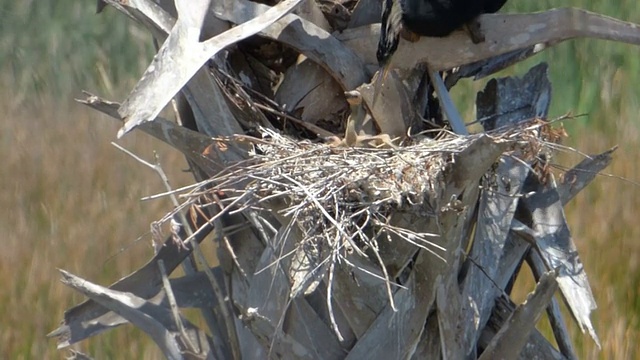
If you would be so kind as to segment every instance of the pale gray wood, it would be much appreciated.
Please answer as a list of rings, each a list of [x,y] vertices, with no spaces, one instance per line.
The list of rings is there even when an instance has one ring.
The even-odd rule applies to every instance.
[[[242,158],[246,152],[236,146],[232,145],[224,151],[220,150],[211,137],[205,135],[180,126],[161,117],[157,117],[154,121],[145,123],[140,126],[140,130],[170,145],[174,148],[182,152],[189,160],[194,162],[197,166],[210,176],[224,169],[226,164],[229,160]],[[87,93],[87,99],[78,99],[77,101],[108,115],[117,120],[123,121],[117,111],[119,103],[104,100],[92,94]]]
[[[107,3],[147,28],[158,41],[162,42],[167,37],[175,23],[178,15],[174,0],[131,0],[127,1],[105,0],[104,3]],[[229,24],[212,16],[206,16],[201,26],[201,39],[206,40],[229,29]],[[209,4],[209,10],[214,4]],[[193,9],[197,11],[197,7]]]
[[[428,199],[430,209],[425,209],[426,214],[407,214],[399,212],[391,217],[390,223],[422,233],[437,234],[441,236],[433,241],[446,248],[447,252],[457,252],[462,240],[456,238],[457,246],[448,249],[447,242],[451,240],[444,235],[448,230],[440,217],[447,213],[460,215],[460,227],[463,223],[464,216],[475,207],[477,183],[483,175],[498,158],[506,148],[505,144],[498,144],[488,137],[480,135],[465,149],[461,152],[453,155],[453,160],[446,171],[449,175],[439,190],[443,193],[430,194],[433,198]],[[383,238],[378,240],[382,259],[391,276],[397,276],[405,267],[409,261],[417,251],[416,246],[390,233],[392,241],[387,243]],[[457,200],[464,192],[463,202]],[[434,261],[443,261],[438,259],[434,256]],[[454,223],[458,223],[457,217]],[[433,274],[434,278],[439,274]],[[454,226],[452,222],[448,225]],[[447,253],[445,257],[451,255]]]
[[[454,336],[455,323],[445,324],[449,319],[439,317],[448,315],[457,310],[452,306],[445,307],[444,294],[442,290],[452,289],[462,254],[462,245],[468,232],[464,225],[469,223],[466,219],[473,210],[478,198],[477,185],[480,178],[495,161],[504,150],[503,145],[496,144],[486,136],[481,136],[467,148],[460,153],[455,155],[446,181],[447,186],[443,188],[443,193],[436,198],[441,200],[450,199],[450,204],[437,204],[438,213],[436,217],[426,219],[425,225],[431,233],[441,233],[442,245],[446,250],[444,255],[446,262],[435,259],[433,255],[420,255],[429,258],[429,264],[423,268],[415,267],[410,276],[416,275],[418,280],[424,278],[423,286],[427,288],[428,295],[421,297],[416,294],[416,300],[422,303],[415,308],[421,310],[426,306],[428,311],[435,302],[439,287],[441,299],[438,310],[439,334],[431,334],[425,339],[417,337],[405,340],[415,349],[432,349],[432,347],[421,344],[421,341],[429,341],[430,337],[439,336],[442,342],[442,352],[444,356],[454,356],[460,352],[450,346],[456,346],[450,336]],[[419,356],[427,357],[431,354],[415,354]],[[381,353],[385,355],[395,355],[392,353]],[[363,343],[361,339],[356,347]],[[414,356],[412,352],[406,356]],[[463,194],[462,200],[457,200]]]
[[[204,42],[199,42],[201,29],[187,19],[183,20],[179,18],[168,37],[136,86],[118,111],[125,122],[123,126],[118,133],[118,138],[144,122],[151,121],[159,114],[162,109],[202,66],[209,59],[224,48],[259,32],[291,11],[301,0],[284,0],[284,1],[248,21]]]
[[[559,349],[567,359],[574,360],[578,358],[571,342],[571,336],[569,333],[562,315],[558,302],[556,298],[552,298],[546,310],[547,312],[549,322],[554,334],[555,339]],[[536,281],[540,281],[546,270],[543,260],[537,252],[533,251],[528,253],[527,258],[527,262],[529,265]]]
[[[194,29],[200,34],[211,0],[191,0],[187,1],[179,0],[175,0],[174,2],[179,21],[183,23],[188,29]]]
[[[164,39],[171,30],[175,22],[175,9],[173,6],[174,15],[167,11],[167,7],[161,6],[167,4],[157,4],[153,1],[147,0],[130,0],[125,2],[114,0],[104,0],[104,3],[108,4],[144,26],[158,39]],[[170,1],[172,6],[174,1]],[[99,8],[99,13],[102,8]]]
[[[333,30],[331,26],[327,20],[320,7],[317,0],[311,1],[303,1],[293,12],[293,14],[297,15],[301,18],[306,20],[311,23],[314,24],[323,30],[327,32],[331,33]]]
[[[359,86],[358,90],[362,95],[363,100],[365,104],[376,124],[381,134],[388,134],[391,139],[404,139],[407,135],[405,130],[413,123],[417,115],[411,101],[413,97],[403,83],[403,79],[395,72],[390,72],[384,80],[378,78],[371,84],[366,83]],[[380,77],[380,72],[375,76]]]
[[[346,260],[353,265],[345,266],[340,266],[336,267],[335,279],[333,286],[333,296],[338,306],[346,316],[346,320],[357,338],[360,338],[369,328],[378,314],[388,303],[388,298],[382,280],[384,278],[382,272],[367,260],[357,255],[349,255]]]
[[[425,322],[435,296],[432,288],[427,282],[435,280],[417,274],[423,274],[432,260],[427,252],[422,249],[416,261],[414,271],[412,271],[406,284],[406,289],[398,289],[393,296],[397,308],[395,312],[389,304],[384,308],[367,331],[350,351],[346,359],[350,360],[369,359],[403,359],[413,355],[417,343],[421,337]]]
[[[516,305],[505,295],[501,295],[496,299],[494,308],[490,319],[481,336],[478,340],[478,346],[483,349],[487,347],[498,331],[500,330],[516,309]],[[530,335],[519,356],[518,359],[525,360],[537,359],[542,360],[563,360],[567,359],[535,328]]]
[[[70,309],[65,316],[65,325],[61,327],[65,332],[56,335],[60,340],[68,339],[64,342],[60,342],[59,347],[61,348],[121,325],[127,324],[128,320],[107,308],[101,307],[102,312],[90,311],[91,307],[86,306]],[[219,305],[210,287],[202,284],[209,284],[203,271],[195,274],[169,280],[179,307],[188,307],[211,308]],[[146,303],[157,305],[164,308],[169,308],[164,289],[159,285],[154,283],[154,289],[148,292],[158,291],[156,295],[148,298]],[[220,268],[212,268],[211,270],[218,280],[222,281],[222,273]],[[125,288],[120,292],[133,293]],[[85,304],[95,303],[92,299]],[[138,287],[131,289],[135,291]]]
[[[93,300],[122,316],[149,335],[160,348],[164,355],[170,359],[184,359],[183,352],[187,350],[178,341],[179,334],[176,330],[172,321],[172,317],[169,309],[155,306],[132,294],[115,291],[100,286],[61,270],[62,282],[89,297]],[[207,336],[190,323],[183,319],[184,324],[189,331],[189,336],[203,347],[194,350],[206,355],[210,350],[209,341],[205,340]]]
[[[561,202],[565,205],[592,181],[598,173],[608,166],[612,160],[612,154],[616,147],[600,154],[585,159],[564,174],[561,181],[558,185],[557,191]],[[504,289],[513,272],[521,261],[523,256],[533,243],[535,245],[535,232],[527,225],[518,219],[514,219],[512,225],[512,230],[505,245],[505,251],[500,262],[500,269],[498,272],[498,276],[495,280],[499,287]],[[527,201],[526,197],[523,202]]]
[[[475,45],[466,32],[456,31],[446,38],[423,37],[416,43],[401,41],[392,61],[394,67],[403,68],[412,68],[421,63],[428,63],[434,71],[446,70],[484,60],[503,54],[543,44],[545,49],[563,41],[578,38],[591,38],[623,42],[636,45],[640,44],[640,29],[637,25],[575,8],[565,8],[530,14],[487,14],[479,16],[479,22],[485,36],[485,41]],[[336,36],[361,57],[366,65],[377,65],[377,60],[375,55],[381,27],[377,24],[347,30]]]
[[[333,282],[331,290],[331,310],[328,306],[328,286],[329,280],[326,278],[318,288],[312,293],[303,297],[305,299],[322,322],[335,333],[337,329],[341,336],[338,340],[342,348],[346,351],[354,346],[357,340],[356,334],[354,332],[348,319],[354,317],[354,313],[344,311],[339,305],[335,296],[336,274],[334,273]],[[336,266],[334,271],[338,271],[343,266]],[[352,281],[351,287],[354,286]],[[352,277],[350,280],[354,281]]]
[[[570,233],[553,177],[549,176],[546,180],[546,184],[532,188],[535,192],[529,196],[525,205],[532,217],[532,229],[535,234],[535,244],[546,264],[549,269],[559,268],[559,273],[558,281],[562,295],[582,331],[587,330],[598,346],[599,341],[590,319],[591,312],[597,308],[585,271]]]
[[[354,28],[362,26],[381,22],[382,6],[383,0],[359,0],[351,15],[351,19],[349,23],[348,28]]]
[[[281,257],[294,248],[295,242],[298,237],[294,232],[287,231],[287,226],[283,226],[278,233],[265,248],[257,262],[253,259],[255,266],[252,277],[248,281],[245,297],[238,297],[234,292],[234,300],[241,309],[245,323],[252,331],[262,345],[273,353],[283,357],[335,359],[344,353],[336,337],[303,298],[291,298],[291,284],[286,272],[290,259]]]
[[[501,157],[496,169],[482,181],[483,190],[481,195],[475,234],[465,277],[461,284],[462,298],[466,300],[455,323],[460,324],[456,336],[464,349],[464,355],[469,356],[475,349],[475,345],[491,314],[495,299],[502,291],[528,248],[512,242],[507,245],[509,235],[522,187],[529,172],[529,167],[509,157]],[[489,121],[482,122],[487,132],[497,128],[510,127],[538,116],[545,117],[548,111],[551,87],[546,75],[547,67],[543,64],[532,68],[521,78],[507,78],[493,79],[477,97],[477,108],[478,118],[485,119],[491,116]],[[503,284],[501,288],[496,288],[496,283]]]
[[[462,298],[466,300],[463,304],[459,318],[455,321],[459,326],[457,336],[464,347],[464,355],[469,354],[473,351],[481,330],[489,319],[495,298],[501,290],[495,288],[494,280],[498,275],[500,261],[505,249],[505,244],[518,203],[518,196],[528,172],[526,167],[512,159],[502,158],[495,172],[495,182],[484,181],[480,202],[473,246],[469,256],[472,260],[465,278],[461,285],[462,289]]]
[[[428,316],[424,330],[417,346],[411,358],[414,360],[421,360],[428,356],[431,359],[442,359],[442,347],[439,335],[439,328],[437,312],[434,312]]]
[[[583,189],[602,171],[611,163],[613,153],[617,148],[617,146],[602,153],[587,158],[583,160],[573,168],[563,174],[557,188],[558,195],[563,205],[567,203]]]
[[[315,310],[309,304],[305,298],[297,298],[292,300],[291,305],[287,312],[287,315],[283,323],[283,330],[300,342],[300,344],[311,350],[314,359],[344,359],[349,349],[344,348],[336,336],[335,332],[330,329],[330,325],[322,321]],[[348,331],[348,329],[343,330]]]
[[[333,318],[326,306],[329,283],[322,249],[304,252],[301,248],[291,256],[281,258],[301,242],[302,234],[283,231],[290,220],[274,212],[282,206],[269,203],[275,214],[260,213],[279,235],[263,229],[250,210],[216,219],[215,228],[242,226],[236,233],[216,232],[221,267],[229,282],[228,297],[241,319],[219,319],[234,322],[244,356],[256,358],[396,358],[462,357],[474,353],[468,349],[480,343],[474,336],[491,342],[489,325],[485,326],[496,296],[508,283],[529,246],[514,235],[521,234],[534,244],[539,234],[534,222],[513,218],[518,192],[528,167],[503,159],[494,178],[482,185],[485,190],[477,215],[478,181],[509,146],[478,135],[463,152],[450,155],[435,192],[429,195],[419,216],[398,212],[391,216],[391,224],[420,232],[441,234],[434,242],[446,249],[441,259],[397,237],[375,239],[385,261],[384,269],[374,258],[347,256],[354,268],[336,268],[333,281]],[[317,78],[333,78],[332,90],[322,91],[342,100],[342,93],[370,81],[367,66],[377,67],[377,63],[366,63],[376,47],[357,54],[327,32],[326,22],[319,20],[315,1],[309,11],[299,8],[301,16],[291,14],[258,31],[260,35],[282,42],[301,51],[314,66]],[[252,102],[251,96],[229,98],[237,84],[225,90],[214,80],[225,71],[223,55],[210,62],[219,70],[209,71],[194,62],[185,66],[194,69],[195,78],[182,74],[183,85],[170,84],[187,95],[200,131],[212,136],[242,134],[244,128],[252,128],[252,113],[244,119],[230,103],[234,101]],[[494,129],[538,116],[545,118],[551,92],[546,87],[546,67],[541,65],[522,78],[494,82],[479,96],[480,120]],[[207,49],[200,41],[235,24],[241,25],[270,8],[248,1],[218,1],[198,0],[191,8],[185,0],[175,9],[171,1],[162,0],[164,12],[181,19],[173,28],[180,40],[175,48],[185,45],[181,51]],[[175,125],[159,119],[143,123],[140,128],[171,143],[187,155],[199,179],[205,179],[235,160],[245,158],[248,148],[232,146],[231,153],[206,136],[191,136],[176,129]],[[387,105],[364,101],[377,114],[376,124],[382,133],[403,137],[405,129],[419,118],[413,111],[412,95],[421,75],[417,70],[415,78],[401,74],[393,80]],[[509,46],[499,41],[456,50],[475,52],[493,59],[463,74],[485,74],[522,59],[553,44],[549,42],[499,55]],[[180,306],[221,306],[211,293],[197,286],[201,273],[172,281],[174,292]],[[123,9],[150,28],[162,40],[175,20],[124,4]],[[549,344],[535,331],[531,336],[518,335],[519,345],[528,340],[528,347],[537,348],[548,358],[555,356]],[[477,263],[461,266],[463,252],[477,216],[483,219],[478,222],[472,255]],[[562,15],[577,16],[573,9],[528,16],[515,15],[512,19],[556,21]],[[569,173],[564,188],[571,197],[588,177]],[[402,284],[390,286],[398,313],[390,305],[382,269],[389,273],[389,280]],[[92,105],[118,118],[112,103],[99,100]],[[452,46],[464,44],[460,33],[441,40]],[[165,296],[161,291],[147,302],[164,307]],[[445,45],[443,53],[458,62],[467,61]],[[585,168],[594,169],[607,161],[590,159]],[[504,36],[504,30],[489,26],[489,36]],[[204,29],[212,18],[220,26],[216,31]],[[526,85],[506,95],[510,86],[521,82]],[[472,307],[480,310],[478,319],[468,316]],[[483,16],[488,25],[502,15]],[[326,106],[313,111],[321,116],[329,111]],[[289,81],[302,74],[289,69]],[[357,46],[378,42],[375,37],[364,41]],[[315,100],[332,97],[309,93]],[[131,4],[148,5],[148,1],[132,0]],[[285,99],[293,98],[293,85]],[[535,36],[544,36],[546,30],[535,32]],[[459,336],[470,329],[473,336]],[[560,29],[574,29],[577,25],[571,24]],[[154,101],[150,106],[156,111],[159,104]],[[110,318],[113,324],[124,319]],[[291,84],[306,83],[304,78]],[[336,331],[345,337],[339,341]],[[420,53],[413,58],[423,59]]]
[[[304,299],[289,299],[289,282],[285,272],[279,263],[273,263],[280,256],[271,247],[267,247],[258,263],[258,269],[266,269],[255,275],[252,279],[246,304],[242,308],[245,321],[259,341],[273,354],[285,358],[314,359],[334,359],[341,358],[340,344],[327,327],[318,319]],[[288,316],[296,316],[297,321],[285,321]],[[302,316],[305,320],[300,320],[297,316]]]
[[[227,103],[227,98],[213,78],[210,72],[205,68],[200,68],[192,78],[188,82],[183,90],[184,95],[188,101],[195,118],[196,123],[198,127],[198,131],[212,137],[223,136],[230,136],[243,133],[243,130],[233,114]],[[226,161],[237,161],[243,159],[245,156],[232,156],[237,154],[230,153]]]
[[[460,337],[460,327],[465,323],[458,320],[461,316],[461,311],[471,299],[463,298],[457,282],[457,275],[453,270],[449,274],[444,275],[445,281],[438,286],[436,300],[439,336],[441,341],[441,347],[440,351],[443,359],[464,359],[466,352],[463,348],[466,339]],[[472,323],[478,323],[473,319],[463,319]],[[456,269],[457,265],[451,268]]]
[[[531,68],[523,77],[509,77],[490,80],[482,91],[477,94],[477,118],[481,123],[486,131],[511,128],[523,122],[538,118],[546,119],[551,99],[551,85],[548,79],[548,65],[543,62]]]
[[[527,300],[514,311],[505,324],[492,340],[480,357],[479,360],[502,359],[512,359],[519,355],[527,342],[529,335],[534,328],[558,287],[556,279],[558,275],[556,271],[550,271],[542,276],[536,287],[535,291],[527,297]]]
[[[88,300],[65,311],[64,319],[62,325],[46,336],[58,337],[58,348],[66,347],[77,342],[98,334],[112,327],[122,324],[121,318],[111,312],[106,308],[92,300]],[[161,275],[158,270],[158,261],[163,260],[168,272],[172,271],[191,253],[192,244],[185,244],[186,250],[182,248],[169,237],[156,255],[142,267],[131,274],[110,285],[109,288],[117,291],[130,293],[144,299],[152,298],[162,289]],[[195,237],[195,241],[201,242],[208,233],[204,231]]]

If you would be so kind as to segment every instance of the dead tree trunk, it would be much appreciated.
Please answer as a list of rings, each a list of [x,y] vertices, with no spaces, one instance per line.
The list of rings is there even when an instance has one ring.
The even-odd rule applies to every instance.
[[[376,101],[370,82],[377,67],[374,54],[379,31],[380,0],[288,0],[266,5],[246,0],[211,1],[105,1],[148,28],[162,46],[144,76],[122,105],[90,95],[82,102],[123,122],[119,137],[136,128],[168,143],[186,155],[198,185],[184,192],[186,200],[161,221],[171,224],[170,235],[149,263],[106,289],[63,271],[63,282],[88,296],[89,300],[66,311],[63,325],[52,333],[64,347],[130,321],[151,336],[168,358],[265,359],[533,358],[560,359],[576,357],[553,293],[559,290],[579,327],[598,341],[589,317],[596,306],[564,216],[563,206],[611,161],[611,151],[584,160],[557,183],[547,165],[561,134],[546,122],[551,94],[546,63],[533,67],[524,77],[492,79],[477,97],[477,119],[484,131],[470,136],[447,131],[452,109],[443,109],[443,93],[428,72],[446,71],[445,86],[452,87],[461,77],[485,77],[562,40],[585,36],[639,43],[640,28],[581,10],[566,9],[534,14],[482,16],[486,42],[475,45],[462,34],[401,44],[397,69],[386,80]],[[508,295],[525,260],[539,282],[525,304],[514,304]],[[220,267],[208,266],[198,245],[207,239],[218,242]],[[180,315],[179,307],[199,307],[209,330],[199,329]],[[556,349],[534,326],[546,309],[558,346]],[[170,100],[176,103],[178,125],[158,116]],[[168,280],[168,275],[181,264],[188,275]]]

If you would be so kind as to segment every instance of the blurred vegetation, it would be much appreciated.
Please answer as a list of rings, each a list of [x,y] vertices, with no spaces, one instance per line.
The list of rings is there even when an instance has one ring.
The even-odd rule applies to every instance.
[[[0,68],[5,78],[14,88],[21,97],[46,94],[67,97],[71,94],[77,94],[80,88],[113,92],[115,86],[131,83],[146,67],[153,53],[151,38],[145,30],[136,26],[134,22],[111,8],[107,8],[101,15],[95,15],[96,6],[95,1],[61,0],[20,1],[12,0],[0,0]]]
[[[0,189],[0,231],[3,249],[0,253],[0,315],[4,325],[0,337],[0,359],[64,358],[44,335],[56,327],[64,309],[83,299],[59,283],[56,268],[63,268],[104,285],[111,283],[146,261],[151,252],[147,232],[150,223],[170,208],[168,201],[139,202],[140,197],[163,190],[157,176],[111,146],[118,124],[70,101],[83,88],[121,101],[148,63],[153,52],[148,34],[111,8],[95,17],[95,2],[71,0],[0,0],[0,107],[4,109],[0,123]],[[630,359],[640,356],[640,258],[640,232],[636,212],[640,207],[640,189],[634,181],[640,181],[638,148],[640,103],[640,47],[593,40],[574,40],[556,46],[500,75],[523,74],[531,65],[547,60],[553,85],[552,117],[569,112],[589,115],[564,123],[571,137],[566,142],[586,153],[595,153],[620,144],[613,166],[606,171],[620,178],[601,177],[567,207],[567,217],[600,307],[593,319],[604,346],[601,352],[574,325],[570,325],[580,357]],[[102,335],[76,347],[100,358],[158,358],[154,345],[142,334],[128,326]],[[190,181],[181,156],[141,134],[131,134],[121,144],[150,160],[155,149],[176,185]],[[613,1],[569,0],[561,5],[579,7],[640,24],[640,2],[628,0]],[[453,92],[466,117],[473,118],[474,91],[481,89],[485,81],[466,81]],[[531,2],[510,0],[504,12],[539,11],[557,6],[559,2],[546,0]],[[575,154],[561,154],[555,162],[568,166],[581,159]],[[530,289],[519,289],[522,296]]]

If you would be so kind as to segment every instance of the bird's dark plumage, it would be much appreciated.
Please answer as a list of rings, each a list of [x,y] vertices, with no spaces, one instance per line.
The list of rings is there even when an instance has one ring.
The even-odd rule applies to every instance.
[[[436,37],[445,37],[455,30],[460,28],[482,14],[496,12],[505,4],[506,0],[384,0],[382,18],[381,36],[378,45],[377,58],[381,66],[385,66],[397,48],[400,34],[404,31],[408,31],[421,36]]]

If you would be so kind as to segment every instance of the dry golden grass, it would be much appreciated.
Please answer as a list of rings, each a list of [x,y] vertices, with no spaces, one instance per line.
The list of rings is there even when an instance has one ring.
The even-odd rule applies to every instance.
[[[640,225],[637,211],[640,207],[640,186],[621,179],[600,177],[583,193],[567,206],[567,216],[575,241],[588,274],[599,308],[594,317],[596,328],[602,341],[603,350],[598,354],[593,343],[586,338],[580,341],[578,336],[574,337],[583,358],[632,359],[640,356],[640,309],[640,235]],[[640,152],[637,145],[640,134],[637,122],[637,114],[629,114],[621,113],[619,119],[592,119],[599,122],[609,121],[615,130],[610,132],[613,136],[607,137],[596,131],[585,131],[571,140],[580,149],[588,153],[596,153],[616,144],[620,145],[613,162],[607,173],[633,181],[640,181],[640,170],[637,165],[640,160]]]
[[[0,275],[3,290],[0,295],[0,316],[4,325],[0,337],[0,358],[63,358],[65,354],[55,350],[55,342],[44,337],[57,326],[64,309],[83,299],[59,283],[56,268],[63,268],[102,284],[109,284],[144,263],[151,253],[148,235],[137,243],[135,239],[146,233],[150,222],[171,208],[167,201],[141,203],[138,198],[163,190],[156,175],[111,146],[117,127],[116,123],[78,105],[59,106],[45,99],[27,109],[12,104],[12,94],[5,94],[0,105],[5,110],[0,125],[0,156],[3,165],[0,174],[0,230],[3,236],[3,250],[0,254]],[[590,278],[600,308],[594,318],[604,349],[598,353],[591,341],[571,325],[579,354],[584,358],[607,358],[628,359],[640,355],[639,287],[640,275],[640,229],[635,211],[640,207],[640,187],[618,179],[601,177],[569,205],[567,211],[573,234]],[[600,152],[616,144],[621,145],[609,173],[633,180],[640,180],[640,171],[636,165],[640,159],[636,146],[639,130],[633,121],[619,121],[609,135],[588,131],[573,135],[569,142],[588,153]],[[145,336],[131,327],[124,327],[80,344],[77,348],[102,358],[158,358],[160,354]],[[190,180],[189,176],[179,172],[186,167],[181,156],[141,134],[133,134],[121,143],[149,160],[154,149],[158,150],[164,166],[178,185]],[[577,158],[566,155],[557,160],[565,164]]]
[[[56,268],[62,268],[102,284],[111,283],[144,263],[152,253],[148,235],[136,243],[137,238],[148,231],[149,223],[171,208],[168,201],[140,202],[142,196],[162,191],[163,187],[157,175],[110,145],[117,129],[116,122],[74,104],[61,107],[41,98],[31,109],[15,108],[11,94],[3,94],[0,106],[4,111],[0,125],[0,157],[3,163],[0,178],[0,229],[3,249],[0,253],[0,275],[3,290],[0,294],[0,317],[4,326],[0,336],[0,359],[34,358],[62,358],[66,354],[55,351],[55,341],[46,339],[45,335],[57,326],[65,309],[83,299],[60,283]],[[159,354],[145,337],[129,328],[109,332],[79,347],[103,358],[157,358]],[[183,182],[190,177],[179,172],[187,166],[180,155],[146,136],[136,134],[120,143],[151,160],[154,148],[158,150],[163,164],[177,182]]]

